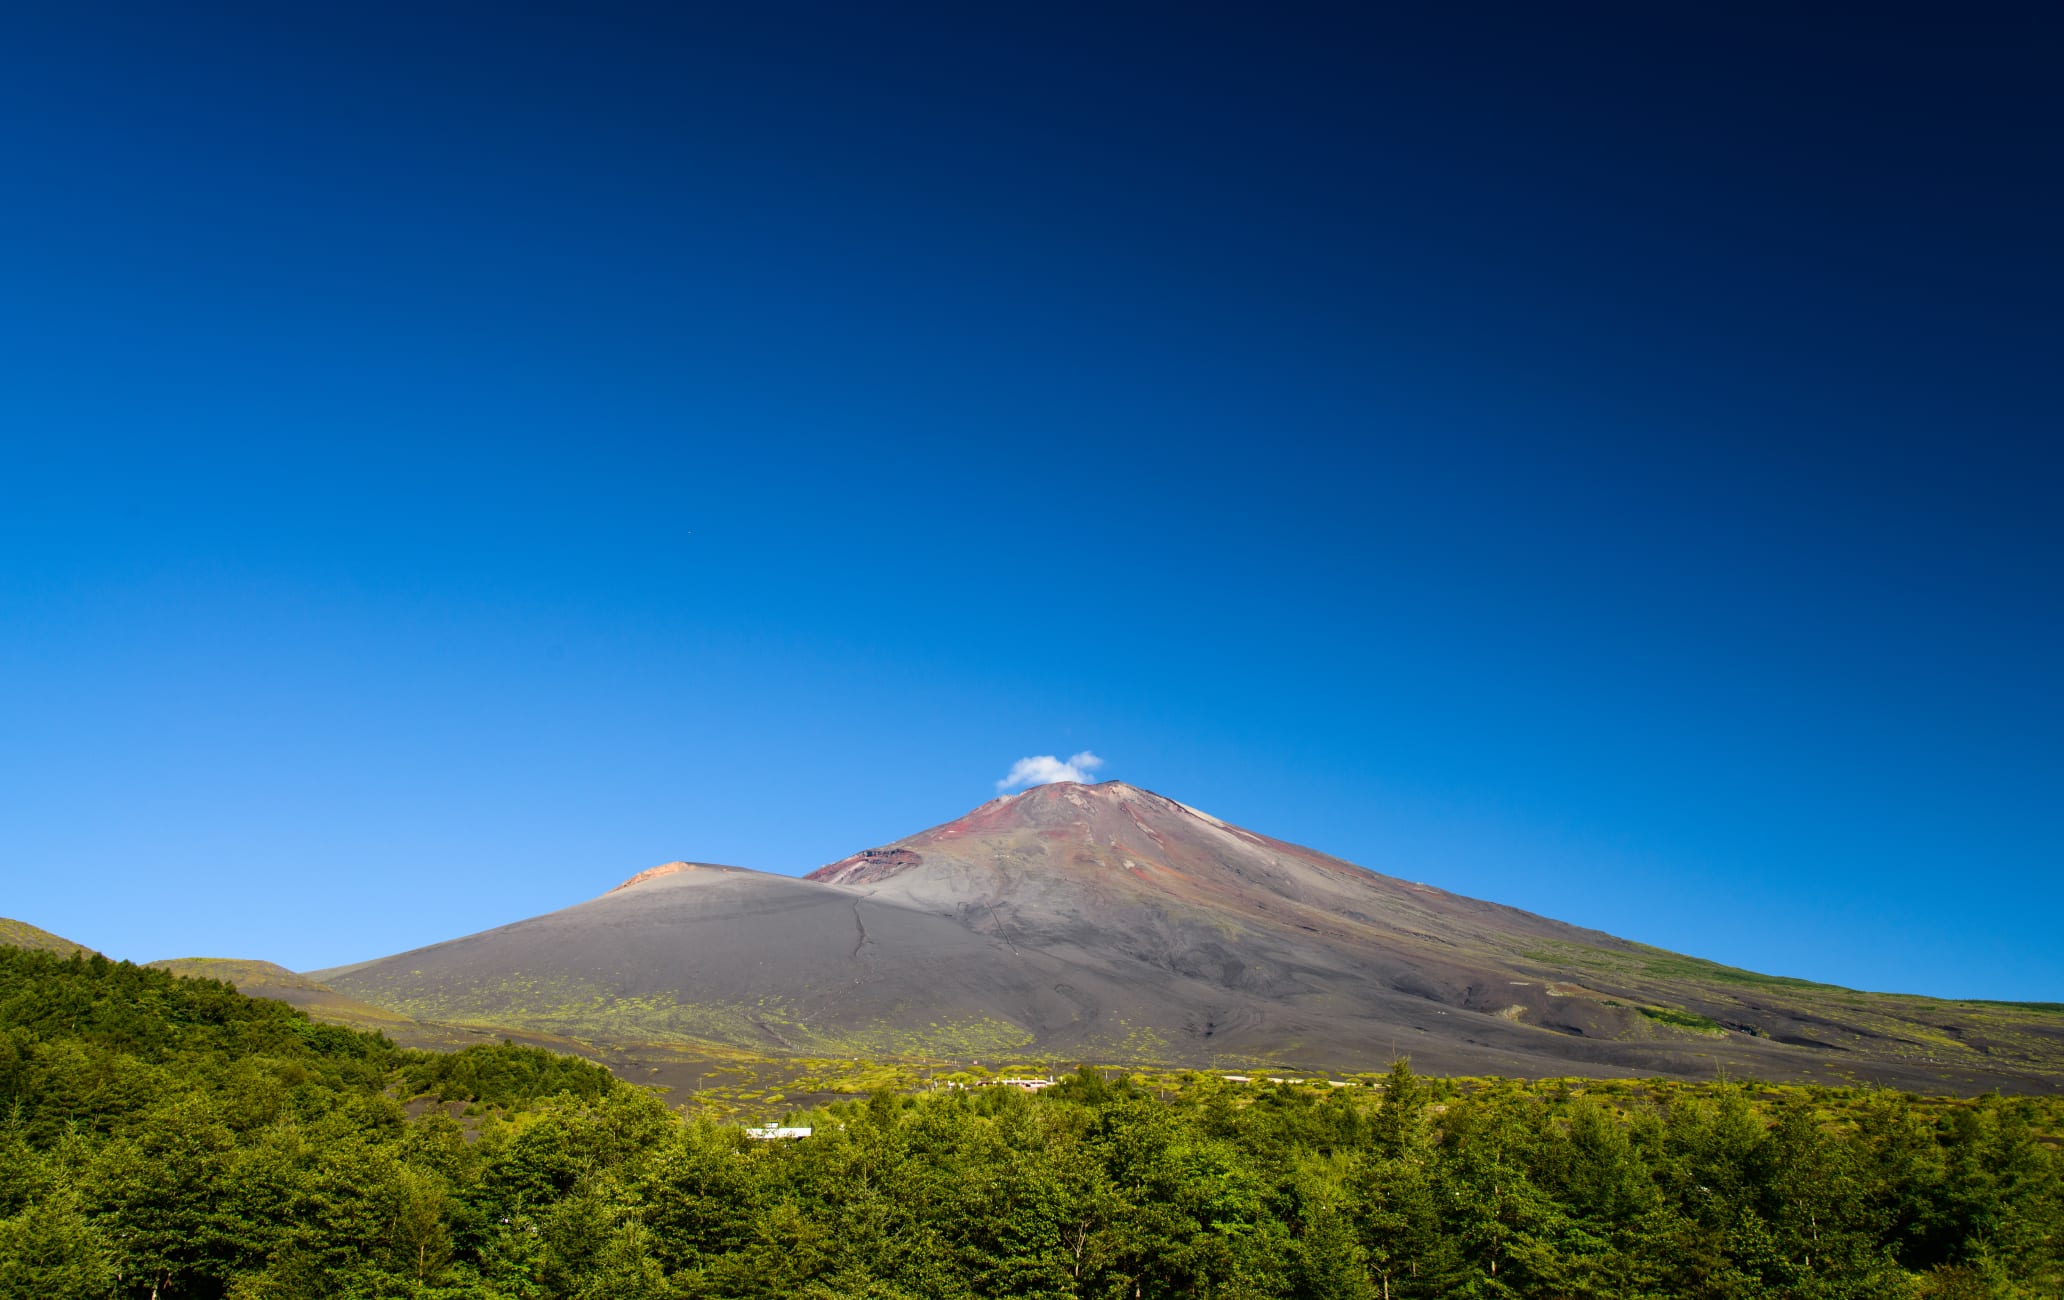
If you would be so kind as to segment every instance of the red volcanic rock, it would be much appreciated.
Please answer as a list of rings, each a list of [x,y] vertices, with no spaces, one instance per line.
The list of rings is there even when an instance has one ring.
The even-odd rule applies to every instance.
[[[923,859],[919,854],[905,849],[893,848],[879,848],[866,850],[812,872],[807,878],[815,881],[854,886],[877,883],[910,868],[921,866]]]
[[[1007,913],[1022,923],[1055,921],[1063,915],[1104,924],[1127,920],[1124,908],[1144,908],[1161,918],[1208,912],[1210,930],[1221,930],[1235,917],[1243,924],[1291,924],[1306,932],[1328,932],[1353,940],[1371,926],[1387,937],[1425,928],[1430,913],[1440,913],[1443,929],[1460,917],[1477,917],[1496,930],[1567,936],[1573,929],[1520,912],[1388,877],[1313,850],[1248,831],[1149,791],[1114,780],[1098,784],[1054,783],[990,801],[956,820],[822,867],[807,878],[939,911],[976,909],[992,917]],[[1587,942],[1617,943],[1601,933],[1582,932]],[[1094,915],[1086,904],[1120,910]]]

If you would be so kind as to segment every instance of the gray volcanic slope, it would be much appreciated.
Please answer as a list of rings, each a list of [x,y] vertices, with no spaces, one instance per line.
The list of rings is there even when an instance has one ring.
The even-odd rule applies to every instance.
[[[1051,785],[993,801],[952,822],[829,865],[803,880],[705,864],[669,863],[575,908],[321,976],[341,992],[424,1019],[530,1029],[611,1044],[702,1044],[803,1055],[1040,1056],[1168,1064],[1378,1068],[1400,1053],[1427,1070],[1474,1073],[1709,1076],[1718,1071],[1777,1079],[1866,1079],[1914,1087],[2056,1089],[2064,1079],[2064,1014],[2057,1008],[1867,994],[1733,970],[1375,872],[1240,828],[1125,783]]]
[[[381,960],[321,973],[334,987],[421,1018],[514,1026],[613,1042],[700,1042],[816,1055],[926,1051],[992,1052],[1042,1039],[1067,1039],[1084,1028],[1084,974],[1043,953],[1025,951],[927,912],[792,878],[727,866],[684,862],[653,869],[596,899],[553,913]],[[1094,987],[1098,1005],[1128,1006],[1142,1000],[1120,987]]]

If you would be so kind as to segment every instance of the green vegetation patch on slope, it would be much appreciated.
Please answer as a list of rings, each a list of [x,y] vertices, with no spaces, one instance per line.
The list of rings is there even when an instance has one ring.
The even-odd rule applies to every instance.
[[[1675,1027],[1706,1033],[1725,1033],[1722,1026],[1708,1017],[1681,1009],[1642,1005],[1635,1008],[1639,1014],[1653,1021]]]
[[[1557,969],[1575,969],[1627,977],[1677,980],[1776,989],[1843,991],[1837,987],[1796,978],[1761,974],[1630,942],[1626,950],[1597,948],[1573,943],[1543,942],[1521,951],[1520,957]]]
[[[2034,1013],[2039,1016],[2064,1016],[2064,1003],[1991,1000],[1974,1000],[1968,1004],[1978,1008],[1991,1008]]]

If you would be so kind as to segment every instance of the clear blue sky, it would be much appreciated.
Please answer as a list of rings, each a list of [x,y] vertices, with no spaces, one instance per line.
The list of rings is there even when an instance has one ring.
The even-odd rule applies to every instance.
[[[10,15],[0,69],[0,910],[128,957],[242,954],[309,969],[431,942],[577,901],[675,856],[798,872],[965,811],[1021,756],[1097,751],[1115,776],[1376,868],[1726,962],[1864,987],[2064,1000],[2064,523],[2059,35],[2035,9],[1840,18],[1629,5],[1355,19],[1316,10],[1037,8],[994,20],[903,7],[579,7],[577,16],[370,3],[311,15],[298,6],[51,5]]]

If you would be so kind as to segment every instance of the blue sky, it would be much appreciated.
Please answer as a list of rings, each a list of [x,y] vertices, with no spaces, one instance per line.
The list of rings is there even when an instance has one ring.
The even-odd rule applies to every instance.
[[[2064,528],[2059,521],[2059,109],[2041,15],[1995,10],[1957,23],[1592,9],[1555,17],[1049,9],[1012,18],[791,6],[717,15],[599,6],[556,18],[370,5],[331,15],[113,5],[19,16],[0,56],[0,445],[0,910],[128,957],[252,955],[307,969],[416,946],[571,903],[675,856],[798,872],[958,815],[1025,756],[1099,753],[1113,776],[1378,869],[1747,967],[1865,987],[2062,1000]]]

